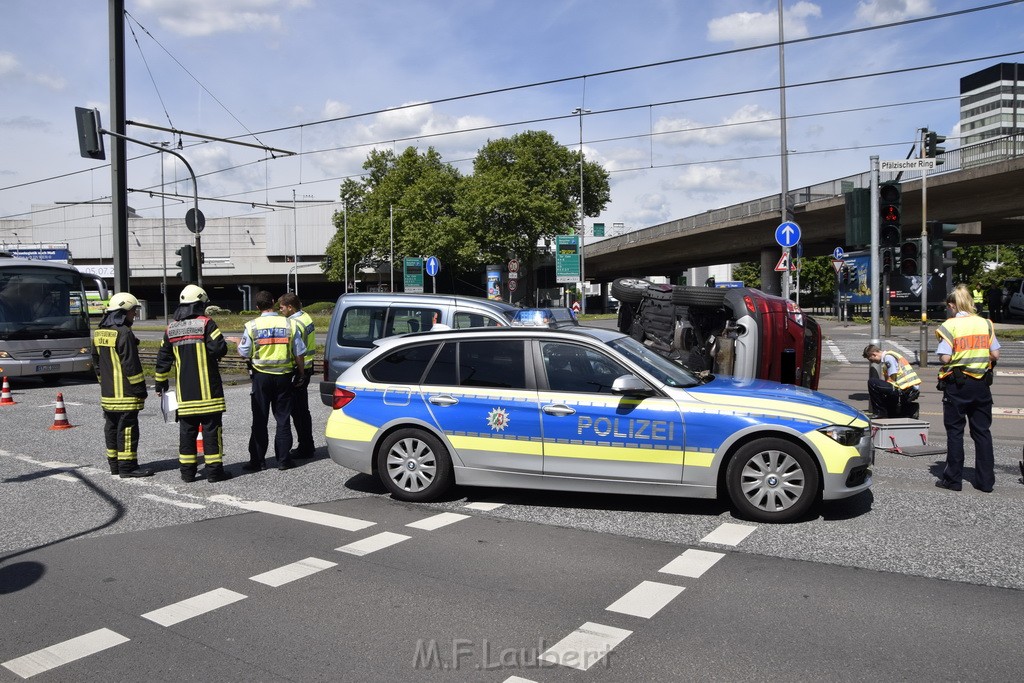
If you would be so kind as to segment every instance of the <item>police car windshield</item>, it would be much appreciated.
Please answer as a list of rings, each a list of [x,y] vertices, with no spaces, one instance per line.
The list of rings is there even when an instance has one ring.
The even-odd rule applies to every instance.
[[[608,342],[608,345],[639,366],[655,378],[667,386],[683,388],[696,386],[702,383],[699,378],[684,367],[663,357],[634,339],[630,337],[623,337]]]

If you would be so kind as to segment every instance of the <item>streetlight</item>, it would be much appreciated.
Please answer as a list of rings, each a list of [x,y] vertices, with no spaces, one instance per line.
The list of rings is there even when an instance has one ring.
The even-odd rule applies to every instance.
[[[168,311],[169,305],[166,274],[167,272],[166,227],[165,204],[164,166],[162,153],[157,155],[160,162],[161,178],[161,210],[162,232],[162,257],[161,288],[163,295],[164,323],[168,325]],[[171,145],[171,141],[155,141],[150,143],[154,145],[159,145],[165,148]]]
[[[389,204],[390,222],[390,259],[391,281],[390,287],[392,294],[395,290],[394,287],[394,272],[395,268],[394,257],[394,213],[395,209],[392,204]],[[398,211],[408,211],[408,209],[403,209],[399,208]]]
[[[348,267],[347,268],[348,261],[347,232],[347,199],[343,205],[343,243],[344,259],[343,270],[345,283],[344,284],[344,293],[348,294],[348,281],[347,277]],[[355,286],[354,277],[353,279],[353,287]]]
[[[586,312],[586,287],[584,263],[584,239],[585,235],[584,212],[584,166],[583,133],[582,118],[584,114],[591,113],[591,110],[580,107],[576,107],[571,114],[579,115],[580,175],[579,209],[580,217],[579,242],[579,255],[581,294],[580,310],[581,314]]]
[[[297,242],[297,222],[296,199],[296,191],[293,187],[293,256],[294,278],[294,292],[298,297],[297,275],[298,277]]]

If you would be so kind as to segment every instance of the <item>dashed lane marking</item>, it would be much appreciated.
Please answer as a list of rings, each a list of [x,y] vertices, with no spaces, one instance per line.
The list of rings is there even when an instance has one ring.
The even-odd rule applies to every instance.
[[[693,549],[688,549],[668,564],[658,571],[665,573],[693,578],[699,578],[718,561],[723,558],[725,554]]]
[[[644,581],[605,609],[610,611],[645,618],[651,618],[683,591],[684,587],[649,581]]]
[[[3,666],[22,678],[27,678],[129,641],[130,639],[107,628],[103,628],[2,663]]]
[[[502,683],[537,683],[531,679],[527,679],[522,677],[516,676],[511,676],[505,679]]]
[[[344,516],[303,508],[275,503],[267,501],[248,501],[225,495],[217,495],[209,497],[210,501],[254,511],[349,531],[360,531],[377,523]]]
[[[219,588],[141,615],[144,618],[163,626],[168,627],[233,603],[246,598],[248,596],[223,588]]]
[[[207,507],[202,504],[176,500],[152,494],[145,493],[147,494],[141,494],[139,497],[163,504],[167,504],[187,509],[204,509]],[[60,475],[54,475],[55,477]]]
[[[473,502],[465,505],[464,508],[483,511],[491,511],[503,507],[506,503],[494,502]]]
[[[470,516],[456,513],[445,512],[414,522],[407,524],[407,527],[425,530],[434,530],[462,520],[470,518]]]
[[[839,348],[834,342],[830,340],[826,340],[826,344],[829,349],[838,362],[846,364],[850,364],[850,362],[845,356]]]
[[[389,532],[382,532],[335,549],[338,551],[358,556],[363,556],[391,546],[411,538],[410,536]]]
[[[585,671],[601,660],[615,647],[630,635],[632,631],[587,621],[578,629],[541,654],[538,659],[554,664],[570,667]]]
[[[313,557],[309,557],[299,561],[250,577],[251,580],[273,587],[278,587],[337,565],[337,563],[328,561]]]
[[[747,525],[743,525],[732,523],[723,523],[716,529],[700,540],[701,542],[725,545],[736,546],[754,531],[758,527]]]

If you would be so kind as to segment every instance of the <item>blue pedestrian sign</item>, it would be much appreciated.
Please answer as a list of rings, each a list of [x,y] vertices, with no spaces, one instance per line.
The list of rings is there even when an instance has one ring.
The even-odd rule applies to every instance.
[[[438,273],[440,269],[440,263],[436,256],[429,256],[425,261],[425,270],[427,275],[434,278]]]
[[[789,248],[799,243],[801,236],[800,227],[794,222],[787,221],[780,224],[775,232],[775,240],[781,247]]]
[[[836,247],[833,252],[833,259],[838,260],[842,259],[844,255],[844,251],[842,247]]]

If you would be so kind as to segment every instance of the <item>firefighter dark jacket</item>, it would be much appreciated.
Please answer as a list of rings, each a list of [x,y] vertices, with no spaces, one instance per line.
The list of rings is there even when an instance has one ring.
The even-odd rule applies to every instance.
[[[93,360],[98,372],[101,392],[100,405],[105,411],[121,412],[142,410],[147,393],[142,365],[138,353],[138,340],[125,322],[125,311],[118,310],[106,313],[93,334]]]
[[[219,359],[226,355],[228,348],[227,343],[215,322],[202,314],[182,318],[176,313],[175,319],[167,328],[158,354],[155,368],[157,384],[166,386],[171,373],[172,364],[176,369],[175,379],[179,416],[199,415],[226,411],[226,404],[218,363]]]

